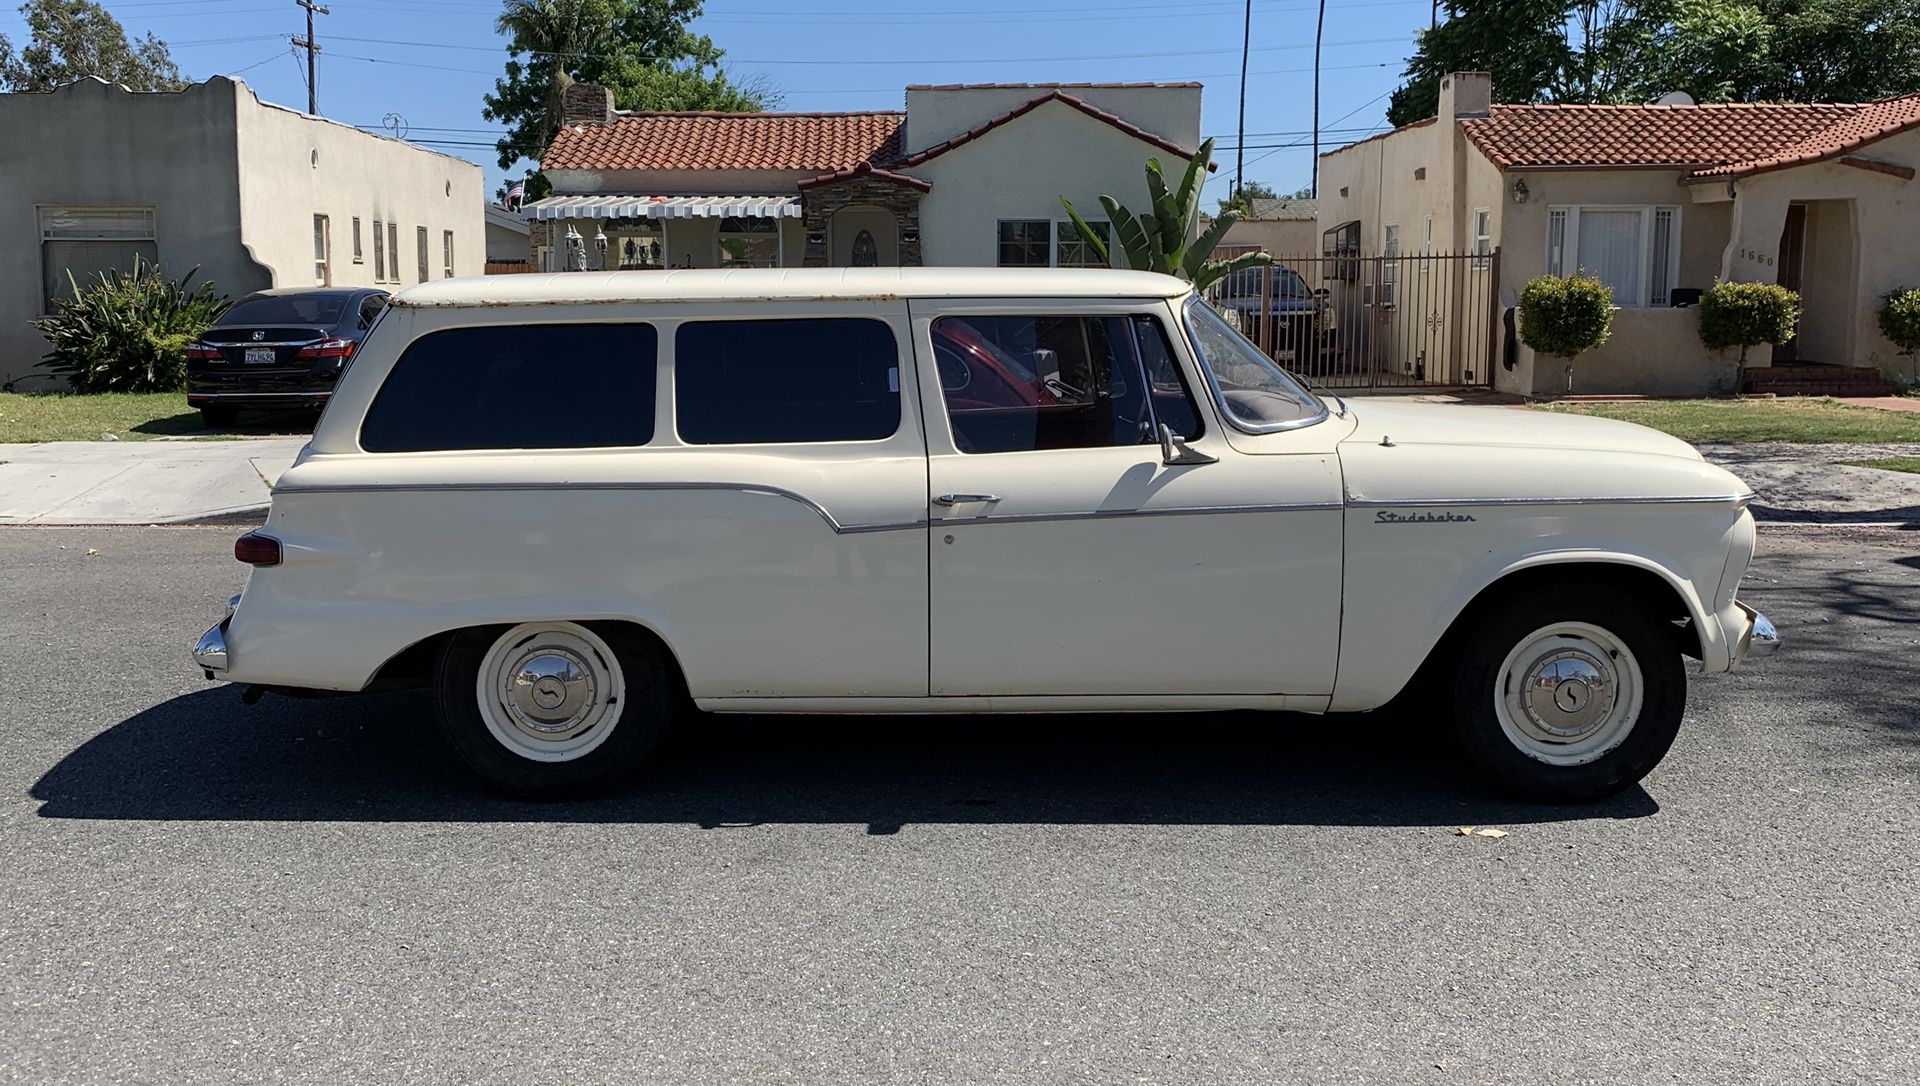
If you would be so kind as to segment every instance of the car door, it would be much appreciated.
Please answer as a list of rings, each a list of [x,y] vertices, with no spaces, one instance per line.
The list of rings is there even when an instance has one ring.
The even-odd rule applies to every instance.
[[[933,696],[1328,694],[1337,656],[1341,569],[1341,491],[1331,429],[1302,428],[1283,455],[1246,455],[1228,441],[1178,326],[1176,312],[1165,302],[955,300],[911,303],[929,458],[929,688]],[[1156,435],[1161,423],[1187,442],[1189,463],[1168,464]]]

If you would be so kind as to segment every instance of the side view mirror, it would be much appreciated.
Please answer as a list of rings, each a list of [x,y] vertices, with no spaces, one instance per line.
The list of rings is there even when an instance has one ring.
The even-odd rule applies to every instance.
[[[1190,447],[1184,438],[1176,435],[1168,424],[1162,422],[1159,427],[1159,435],[1164,465],[1195,465],[1215,463],[1218,458]]]

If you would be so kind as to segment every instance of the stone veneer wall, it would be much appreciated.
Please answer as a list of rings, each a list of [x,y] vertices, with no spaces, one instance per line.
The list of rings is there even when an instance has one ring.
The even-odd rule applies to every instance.
[[[803,201],[806,242],[803,267],[826,267],[829,263],[827,240],[828,224],[836,212],[850,205],[871,205],[894,213],[900,231],[899,266],[915,267],[923,265],[918,208],[923,192],[910,186],[868,177],[860,177],[811,187],[803,192]]]

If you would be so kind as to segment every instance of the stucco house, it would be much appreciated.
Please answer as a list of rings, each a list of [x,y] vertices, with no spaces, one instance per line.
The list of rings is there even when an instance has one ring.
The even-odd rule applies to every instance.
[[[1094,229],[1107,230],[1097,197],[1106,193],[1137,209],[1148,206],[1143,166],[1153,156],[1170,172],[1186,169],[1200,141],[1200,84],[992,84],[907,87],[905,111],[761,114],[620,112],[605,88],[579,83],[565,97],[565,124],[540,160],[553,195],[525,204],[534,266],[538,269],[769,266],[1083,266],[1097,262],[1059,203],[1066,195]]]
[[[1884,292],[1920,283],[1920,95],[1856,104],[1676,104],[1610,106],[1493,104],[1490,79],[1483,73],[1455,73],[1442,81],[1438,116],[1325,154],[1320,164],[1319,218],[1323,251],[1387,258],[1427,251],[1470,254],[1477,272],[1490,277],[1504,321],[1488,345],[1494,387],[1525,394],[1552,394],[1563,388],[1563,366],[1515,343],[1509,314],[1526,282],[1541,274],[1585,271],[1609,283],[1618,306],[1609,343],[1580,357],[1576,367],[1579,391],[1676,395],[1749,388],[1881,390],[1885,375],[1907,375],[1908,362],[1878,331],[1876,313]],[[1800,291],[1806,309],[1795,341],[1777,352],[1753,351],[1743,379],[1731,358],[1703,348],[1690,301],[1717,280],[1779,282]],[[1443,306],[1403,319],[1445,321],[1453,315]],[[1809,363],[1828,364],[1817,370],[1784,369]]]
[[[1229,247],[1250,247],[1284,257],[1316,253],[1319,249],[1318,206],[1316,200],[1296,198],[1256,198],[1249,201],[1248,211],[1225,233],[1221,245]]]
[[[489,202],[484,208],[485,254],[488,273],[528,270],[529,248],[529,223],[516,212]]]
[[[0,132],[7,136],[7,152],[0,156],[0,373],[15,381],[32,374],[47,345],[28,322],[48,312],[55,298],[101,270],[129,267],[136,255],[175,276],[193,269],[228,296],[279,285],[392,286],[483,270],[483,175],[479,165],[263,102],[242,81],[218,76],[176,92],[136,93],[91,77],[46,93],[0,93]]]

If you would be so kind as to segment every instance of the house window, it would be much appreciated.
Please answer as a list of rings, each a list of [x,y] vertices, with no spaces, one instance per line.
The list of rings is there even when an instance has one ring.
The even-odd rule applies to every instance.
[[[1004,267],[1047,267],[1051,265],[1051,222],[1047,220],[1003,220],[998,223],[998,265]]]
[[[728,217],[721,220],[719,231],[719,266],[725,268],[773,268],[779,266],[780,248],[779,223],[777,219],[753,217]]]
[[[132,269],[136,260],[151,266],[158,258],[152,208],[111,208],[41,207],[39,211],[43,282],[43,312],[51,312],[56,299],[71,296],[75,282],[83,286],[102,272]]]
[[[386,262],[385,233],[383,227],[383,223],[379,220],[374,220],[372,232],[373,237],[375,282],[383,282],[387,281]]]
[[[443,231],[443,278],[451,278],[455,276],[454,263],[454,234],[452,230]]]
[[[1399,260],[1399,237],[1397,224],[1390,224],[1383,227],[1380,273],[1380,304],[1387,307],[1396,306]]]
[[[314,253],[316,285],[331,286],[330,271],[330,231],[329,216],[316,213],[313,217],[314,233]]]
[[[392,283],[401,283],[402,277],[400,270],[400,251],[398,245],[398,224],[390,221],[387,225],[387,244],[390,260],[390,265],[389,269]]]
[[[849,264],[853,267],[878,267],[879,259],[877,242],[870,230],[860,229],[851,245]]]
[[[1344,282],[1351,282],[1359,279],[1359,255],[1361,250],[1360,223],[1357,219],[1337,225],[1323,233],[1323,255],[1329,257],[1341,257],[1350,259],[1337,259],[1332,262],[1332,279]]]
[[[416,246],[418,282],[426,282],[430,276],[429,271],[429,230],[424,226],[418,226],[416,234]]]
[[[352,263],[357,264],[363,264],[362,229],[360,217],[355,216],[351,218],[352,244]]]
[[[1100,257],[1099,252],[1082,237],[1076,224],[1070,220],[1056,222],[1057,242],[1056,247],[1057,267],[1070,267],[1104,268],[1110,266],[1108,261]],[[1104,248],[1110,241],[1110,224],[1104,221],[1090,221],[1086,224]]]
[[[1664,305],[1677,276],[1679,208],[1667,206],[1567,206],[1548,209],[1547,272],[1556,275],[1584,274],[1596,277],[1612,289],[1615,306],[1628,307]]]
[[[1474,270],[1485,270],[1489,264],[1488,257],[1492,250],[1491,243],[1490,209],[1483,208],[1474,210],[1474,234],[1472,246],[1473,259],[1471,265]]]
[[[657,269],[665,266],[664,236],[660,220],[639,219],[610,224],[606,229],[609,243],[604,266],[623,270]],[[570,270],[571,266],[566,263],[570,255],[568,250],[561,248],[555,250],[565,269]]]

